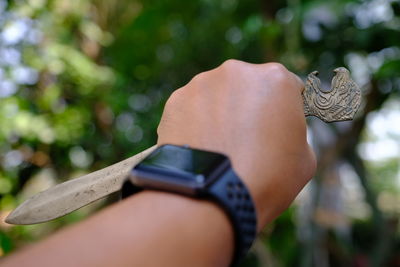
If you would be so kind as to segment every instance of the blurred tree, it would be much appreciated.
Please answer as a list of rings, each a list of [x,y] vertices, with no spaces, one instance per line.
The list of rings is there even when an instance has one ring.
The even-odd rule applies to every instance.
[[[309,118],[310,140],[318,156],[319,165],[316,177],[303,192],[296,204],[265,230],[245,266],[398,266],[400,246],[398,217],[400,212],[400,156],[399,102],[400,80],[400,2],[395,0],[342,1],[300,0],[275,1],[201,0],[183,2],[178,0],[126,1],[84,0],[78,2],[62,0],[28,0],[10,1],[0,0],[0,217],[4,218],[22,200],[52,185],[113,163],[142,150],[156,142],[156,129],[164,103],[172,91],[188,82],[195,74],[215,67],[230,57],[255,63],[279,61],[301,76],[317,68],[325,79],[333,68],[343,65],[348,67],[364,92],[364,104],[355,122],[327,124]],[[44,237],[63,225],[79,220],[100,207],[101,202],[49,223],[32,226],[10,226],[0,222],[0,255]]]

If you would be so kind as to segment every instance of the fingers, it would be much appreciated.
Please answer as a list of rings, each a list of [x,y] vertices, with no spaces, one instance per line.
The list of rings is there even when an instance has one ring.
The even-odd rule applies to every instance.
[[[295,80],[296,78],[299,88],[300,88],[300,92],[303,93],[305,86],[303,81],[300,77],[295,74],[291,72],[290,72],[294,77]]]

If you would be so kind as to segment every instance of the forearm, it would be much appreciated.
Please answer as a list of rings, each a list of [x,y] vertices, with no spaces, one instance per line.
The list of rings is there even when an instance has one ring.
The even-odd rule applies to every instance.
[[[136,195],[110,207],[81,223],[59,232],[45,241],[12,256],[4,262],[5,266],[166,266],[228,266],[231,260],[234,245],[232,228],[229,219],[219,207],[211,202],[196,200],[174,194],[147,191]]]
[[[256,65],[230,60],[215,69],[197,76],[185,86],[176,91],[167,101],[158,130],[158,144],[175,144],[222,153],[229,156],[233,167],[249,190],[257,210],[257,225],[259,230],[282,212],[291,202],[312,176],[315,169],[315,158],[306,141],[306,126],[302,104],[301,91],[304,87],[300,79],[281,65],[272,63],[268,64]],[[234,245],[233,229],[227,216],[217,205],[210,202],[196,200],[173,194],[150,192],[144,192],[106,209],[88,220],[61,232],[41,243],[7,260],[8,266],[22,266],[26,265],[49,266],[226,266],[231,262]]]

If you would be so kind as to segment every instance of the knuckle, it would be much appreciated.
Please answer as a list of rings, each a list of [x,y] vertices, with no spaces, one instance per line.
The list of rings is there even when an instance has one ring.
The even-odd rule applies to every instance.
[[[232,59],[228,59],[221,64],[220,68],[230,71],[228,70],[236,70],[242,66],[244,62],[238,60]]]
[[[279,78],[287,78],[289,74],[289,72],[284,65],[283,65],[279,63],[267,63],[265,67],[266,72],[274,77]]]
[[[202,72],[197,74],[191,79],[190,83],[200,83],[204,81],[206,74],[205,76],[205,72]]]
[[[304,158],[304,163],[303,161],[302,167],[304,171],[304,178],[305,180],[309,180],[314,176],[317,166],[317,162],[316,157],[310,146],[307,146],[307,150],[306,155]]]
[[[180,97],[181,99],[182,89],[178,89],[174,91],[167,100],[165,105],[165,109],[167,110],[173,106],[177,105],[179,102]]]
[[[304,86],[302,81],[298,78],[292,73],[283,65],[279,63],[268,63],[264,65],[263,74],[264,72],[264,78],[269,81],[279,85],[281,86],[273,87],[277,89],[280,88],[291,88],[296,89],[301,88]]]

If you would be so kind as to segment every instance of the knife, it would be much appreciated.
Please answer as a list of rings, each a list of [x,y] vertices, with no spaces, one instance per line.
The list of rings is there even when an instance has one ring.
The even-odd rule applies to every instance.
[[[108,167],[68,181],[57,185],[35,195],[25,201],[9,214],[4,221],[10,224],[18,224],[23,225],[41,223],[63,216],[110,194],[119,190],[124,180],[128,175],[129,171],[144,158],[157,148],[157,144],[138,154]],[[344,121],[353,119],[361,103],[361,93],[360,89],[355,82],[351,79],[349,71],[343,67],[338,67],[333,72],[335,73],[331,83],[331,88],[328,92],[321,89],[321,83],[317,71],[311,72],[307,77],[304,89],[302,93],[304,112],[304,116],[314,116],[326,122]]]

